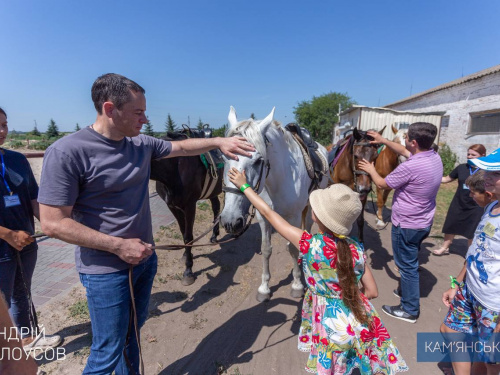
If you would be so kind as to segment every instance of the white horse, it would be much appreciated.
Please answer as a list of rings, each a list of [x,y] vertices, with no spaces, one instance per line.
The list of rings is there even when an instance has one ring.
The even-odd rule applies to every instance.
[[[228,233],[239,234],[244,228],[249,214],[250,202],[243,194],[239,194],[233,188],[232,193],[226,187],[235,187],[229,180],[227,172],[233,167],[245,172],[248,182],[271,207],[292,225],[310,230],[312,225],[311,213],[307,211],[309,191],[312,181],[308,174],[300,147],[289,132],[284,129],[279,123],[273,120],[274,108],[266,118],[260,121],[250,119],[238,122],[235,110],[232,106],[228,116],[229,126],[226,136],[240,135],[255,146],[256,150],[251,157],[244,157],[240,156],[238,161],[226,159],[224,175],[224,182],[226,186],[225,202],[221,217],[221,223]],[[261,251],[263,256],[263,266],[262,283],[258,289],[257,300],[261,302],[270,299],[270,293],[269,282],[270,278],[269,261],[272,251],[271,240],[272,226],[257,212],[257,216],[262,233]],[[288,242],[286,247],[294,259],[292,291],[291,295],[295,298],[303,297],[304,287],[301,281],[301,272],[297,262],[298,250]],[[326,162],[327,153],[325,148],[318,144],[318,149]],[[323,176],[319,188],[325,188],[329,177]],[[303,220],[302,212],[306,213]]]

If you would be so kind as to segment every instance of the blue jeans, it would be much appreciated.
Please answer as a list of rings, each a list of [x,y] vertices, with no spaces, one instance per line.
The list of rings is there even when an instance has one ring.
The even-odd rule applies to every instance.
[[[111,374],[114,370],[117,375],[125,375],[131,373],[127,366],[123,353],[125,346],[129,323],[131,304],[131,299],[129,287],[129,269],[107,274],[80,274],[80,279],[86,291],[93,335],[91,351],[83,374]],[[154,253],[147,261],[133,268],[133,285],[139,332],[148,317],[148,307],[154,278],[157,271],[157,255]],[[139,351],[133,325],[129,342],[126,348],[127,356],[137,374],[139,374]]]
[[[18,266],[17,258],[14,253],[12,257],[2,257],[0,260],[0,291],[4,294],[9,310],[14,322],[23,338],[31,336],[31,328],[29,310],[30,308],[25,286],[24,286],[20,269]],[[37,259],[37,249],[28,249],[20,252],[20,256],[23,267],[27,289],[31,291],[31,282]]]
[[[401,305],[404,311],[411,315],[418,316],[420,311],[419,306],[420,292],[418,266],[419,266],[418,255],[422,241],[430,234],[430,226],[423,229],[415,229],[403,228],[392,225],[392,246],[394,259],[400,273]]]

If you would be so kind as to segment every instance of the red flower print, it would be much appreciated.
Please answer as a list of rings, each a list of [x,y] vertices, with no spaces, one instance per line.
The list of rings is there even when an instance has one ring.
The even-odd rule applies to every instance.
[[[326,338],[322,338],[320,341],[323,345],[328,346],[328,340]]]
[[[319,312],[316,312],[315,317],[315,321],[316,323],[320,323],[321,321],[321,317]]]
[[[307,280],[310,285],[314,287],[316,283],[315,279],[313,277],[309,277],[308,280]]]
[[[313,335],[312,338],[312,343],[314,344],[318,344],[319,342],[319,335]]]
[[[355,335],[355,333],[351,325],[349,324],[346,329],[346,330],[348,334],[348,335],[353,336]]]
[[[335,283],[332,283],[331,286],[333,290],[337,292],[341,292],[341,289],[339,285]]]
[[[373,352],[373,347],[369,347],[365,352],[365,356],[367,356],[370,360],[370,361],[374,362],[378,362],[379,361],[379,357]]]
[[[365,329],[363,331],[362,329],[360,336],[362,341],[364,342],[368,342],[372,340],[373,340],[374,336],[371,332]]]
[[[390,338],[390,337],[387,330],[382,324],[381,319],[374,315],[373,320],[371,326],[370,325],[370,330],[377,339],[377,345],[380,347],[383,341]]]
[[[296,260],[298,261],[297,262],[299,266],[302,264],[302,259],[300,258]]]
[[[391,352],[388,356],[388,359],[391,364],[393,364],[397,362],[397,360],[396,356],[392,353]]]
[[[305,335],[303,336],[301,336],[300,339],[301,342],[305,343],[309,342],[309,337]]]
[[[300,245],[300,250],[302,254],[306,254],[308,252],[310,245],[311,244],[307,241],[310,240],[312,237],[312,235],[305,231],[304,231],[300,241],[299,243]]]
[[[323,252],[324,256],[328,259],[333,259],[335,256],[336,255],[334,250],[332,250],[332,248],[327,245],[323,247]]]
[[[320,266],[319,265],[317,262],[314,262],[312,265],[313,268],[317,271],[319,271]]]
[[[332,250],[336,250],[337,247],[336,246],[335,241],[331,238],[325,235],[324,237],[323,235],[323,241],[325,242],[326,246],[330,247]]]
[[[310,294],[309,297],[309,302],[312,302],[313,296],[312,298],[312,294]]]
[[[330,260],[330,266],[332,269],[336,269],[337,260],[337,256],[334,257],[334,258]]]

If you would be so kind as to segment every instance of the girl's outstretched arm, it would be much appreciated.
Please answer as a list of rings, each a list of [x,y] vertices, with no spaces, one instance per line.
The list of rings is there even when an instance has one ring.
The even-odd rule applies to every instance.
[[[299,243],[303,233],[302,229],[295,227],[290,224],[277,213],[271,209],[267,203],[250,187],[249,187],[244,190],[244,194],[250,201],[263,217],[267,219],[277,232],[297,248],[299,248]],[[243,185],[247,183],[244,170],[241,174],[235,167],[228,171],[229,180],[239,189]]]

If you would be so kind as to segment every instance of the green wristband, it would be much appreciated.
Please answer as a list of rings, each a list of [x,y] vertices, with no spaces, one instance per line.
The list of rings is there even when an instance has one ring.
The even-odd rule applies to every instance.
[[[454,287],[458,286],[459,282],[454,277],[450,275],[450,277],[449,275],[450,279],[451,285],[450,283],[451,288],[456,288]]]
[[[247,183],[245,184],[244,184],[240,187],[240,191],[243,192],[248,188],[251,186]]]

